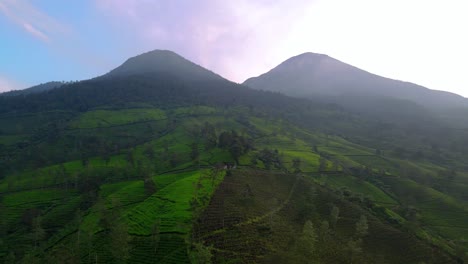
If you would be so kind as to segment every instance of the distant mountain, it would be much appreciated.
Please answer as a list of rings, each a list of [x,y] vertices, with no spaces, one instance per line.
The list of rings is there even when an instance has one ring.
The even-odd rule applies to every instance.
[[[187,81],[208,80],[222,80],[222,77],[194,63],[171,51],[165,50],[155,50],[131,58],[126,61],[120,66],[102,77],[122,77],[136,75],[168,74]]]
[[[321,95],[324,96],[343,96],[388,97],[397,99],[408,100],[430,108],[441,108],[468,107],[468,99],[449,92],[432,90],[415,84],[382,77],[360,69],[325,55],[312,53],[304,53],[287,60],[268,72],[257,77],[251,78],[245,81],[243,84],[253,88],[272,91],[278,91],[288,95],[304,97]]]
[[[65,83],[61,82],[51,81],[53,82],[49,82],[31,87],[26,89],[20,90],[16,90],[3,93],[0,94],[0,96],[9,96],[24,95],[40,93],[46,91],[57,88],[63,85]]]

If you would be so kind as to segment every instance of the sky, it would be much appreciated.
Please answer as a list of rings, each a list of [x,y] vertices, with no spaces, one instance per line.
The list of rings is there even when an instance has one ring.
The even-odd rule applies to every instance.
[[[468,33],[468,2],[464,0],[243,0],[230,1],[218,0],[102,0],[59,1],[53,0],[0,0],[0,91],[25,88],[50,81],[72,81],[92,78],[104,74],[123,63],[127,58],[155,49],[168,49],[233,81],[241,83],[247,78],[260,75],[293,56],[306,52],[322,53],[378,75],[416,83],[432,89],[450,91],[468,97]]]

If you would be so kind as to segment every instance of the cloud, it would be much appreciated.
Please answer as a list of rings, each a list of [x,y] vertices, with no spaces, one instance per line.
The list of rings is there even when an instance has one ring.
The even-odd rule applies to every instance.
[[[140,49],[170,49],[232,80],[240,82],[255,72],[259,73],[285,57],[282,49],[291,29],[295,27],[300,18],[304,16],[304,10],[314,2],[309,0],[298,0],[294,5],[288,0],[260,0],[254,1],[248,0],[228,1],[206,0],[192,1],[188,0],[168,1],[126,0],[96,0],[97,7],[121,30],[129,32],[139,39]]]
[[[49,14],[43,11],[35,5],[36,2],[25,0],[0,0],[0,16],[3,14],[6,18],[19,28],[31,36],[46,44],[50,52],[47,56],[51,54],[64,58],[68,66],[74,67],[78,64],[88,72],[108,70],[110,66],[108,62],[104,60],[102,55],[86,45],[94,42],[82,38],[83,32],[78,32],[68,24],[57,20]],[[96,73],[88,73],[85,78],[94,77]],[[67,2],[62,5],[67,9]],[[83,28],[80,30],[88,30],[88,28]],[[65,22],[73,22],[73,20],[69,20]],[[61,70],[53,70],[57,73]],[[39,62],[30,62],[34,64]],[[41,80],[45,82],[50,80]],[[75,67],[74,71],[78,71]]]
[[[466,75],[463,71],[468,55],[466,48],[468,39],[463,34],[468,18],[464,13],[466,9],[466,0],[413,0],[376,1],[370,0],[298,0],[293,3],[289,0],[239,0],[235,1],[205,0],[192,1],[188,0],[154,1],[148,0],[95,0],[97,7],[116,28],[133,43],[128,43],[131,54],[153,49],[170,49],[207,68],[211,69],[232,80],[240,82],[249,77],[261,74],[290,57],[308,51],[327,54],[343,61],[383,76],[412,81],[435,89],[455,91],[456,87],[460,87],[457,92],[468,95]]]
[[[53,38],[68,33],[69,29],[65,26],[37,8],[27,1],[23,0],[2,0],[0,3],[0,10],[3,15],[22,28],[28,33],[42,41],[47,43],[51,42]]]
[[[26,31],[37,37],[46,42],[48,42],[50,41],[49,37],[39,30],[37,29],[32,25],[26,22],[22,24],[24,25],[23,26]]]

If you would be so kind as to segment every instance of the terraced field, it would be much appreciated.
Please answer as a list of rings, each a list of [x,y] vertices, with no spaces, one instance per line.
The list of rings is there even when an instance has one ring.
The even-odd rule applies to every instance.
[[[394,241],[413,241],[414,245],[406,244],[405,259],[410,259],[410,249],[419,252],[414,261],[423,261],[429,244],[453,253],[455,249],[447,239],[463,244],[468,236],[468,206],[448,194],[399,174],[403,165],[409,171],[419,171],[437,179],[444,179],[439,167],[424,161],[403,161],[391,156],[377,154],[377,150],[354,144],[339,136],[310,132],[281,120],[271,120],[249,116],[247,110],[239,108],[231,111],[227,119],[222,110],[210,107],[192,107],[166,110],[144,108],[120,110],[94,110],[77,117],[71,116],[60,140],[51,149],[80,145],[80,137],[96,140],[108,153],[99,150],[85,159],[68,160],[34,169],[19,170],[0,180],[1,205],[8,228],[8,239],[21,246],[17,251],[0,247],[0,257],[5,257],[12,251],[19,255],[33,250],[39,243],[46,255],[62,254],[65,247],[82,253],[73,257],[85,263],[112,262],[115,257],[109,247],[114,230],[112,219],[123,226],[128,239],[128,260],[133,263],[188,263],[192,248],[187,242],[191,237],[206,246],[213,245],[214,262],[271,262],[277,252],[289,252],[295,238],[289,234],[299,234],[307,217],[317,226],[329,218],[331,203],[340,208],[340,215],[336,230],[337,248],[344,247],[343,237],[351,236],[361,214],[367,215],[373,233],[363,242],[370,251],[385,255],[392,251],[376,241],[390,241],[393,250],[403,248]],[[238,169],[230,171],[234,176],[226,174],[222,163],[235,163],[230,149],[213,145],[208,147],[202,132],[205,127],[213,127],[216,138],[223,132],[234,131],[252,141],[253,148],[240,156]],[[266,166],[259,158],[263,150],[275,151],[281,164],[270,171],[264,170]],[[39,216],[45,233],[44,238],[37,244],[31,236],[31,219]],[[412,228],[409,223],[414,220],[419,226],[413,230],[424,244],[402,234],[402,228]],[[9,133],[24,130],[13,121],[4,129]],[[455,180],[461,184],[468,184],[468,176],[460,173]],[[198,157],[193,157],[193,143],[197,145]],[[299,159],[299,174],[293,173],[297,168],[293,165]],[[378,255],[368,255],[370,259],[378,260]],[[362,175],[358,172],[366,169],[367,175]],[[95,250],[87,250],[90,244]],[[25,116],[31,122],[33,117]]]

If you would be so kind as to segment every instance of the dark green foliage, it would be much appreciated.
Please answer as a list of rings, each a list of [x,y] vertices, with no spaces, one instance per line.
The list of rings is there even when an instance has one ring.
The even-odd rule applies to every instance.
[[[248,153],[249,151],[253,149],[253,144],[251,140],[242,136],[239,136],[236,131],[227,132],[229,131],[225,131],[220,134],[218,142],[218,146],[221,148],[227,149],[231,154],[236,163],[239,163],[239,157],[244,154]]]
[[[126,263],[130,256],[130,243],[131,237],[128,233],[128,227],[124,223],[118,222],[112,225],[109,236],[111,243],[112,254],[114,258],[113,263]]]
[[[216,133],[215,129],[213,125],[207,122],[205,122],[205,123],[201,130],[201,135],[204,141],[205,141],[205,145],[207,149],[210,149],[216,146],[217,144],[217,140]]]
[[[294,168],[294,172],[297,172],[295,173],[302,171],[300,170],[301,164],[301,159],[299,158],[295,158],[294,160],[293,158],[293,163],[292,167]]]
[[[266,169],[272,169],[273,167],[279,169],[283,168],[282,160],[280,159],[278,150],[273,150],[265,148],[259,153],[258,158],[261,162],[262,161],[265,166]]]
[[[212,247],[207,247],[200,243],[196,243],[191,246],[193,247],[191,250],[190,257],[191,263],[198,264],[208,264],[212,263]]]
[[[190,156],[193,161],[198,161],[200,155],[199,148],[198,144],[194,142],[193,144],[192,142],[191,148],[191,152]]]
[[[156,192],[156,186],[154,182],[150,177],[144,179],[144,183],[145,193],[149,196]]]

